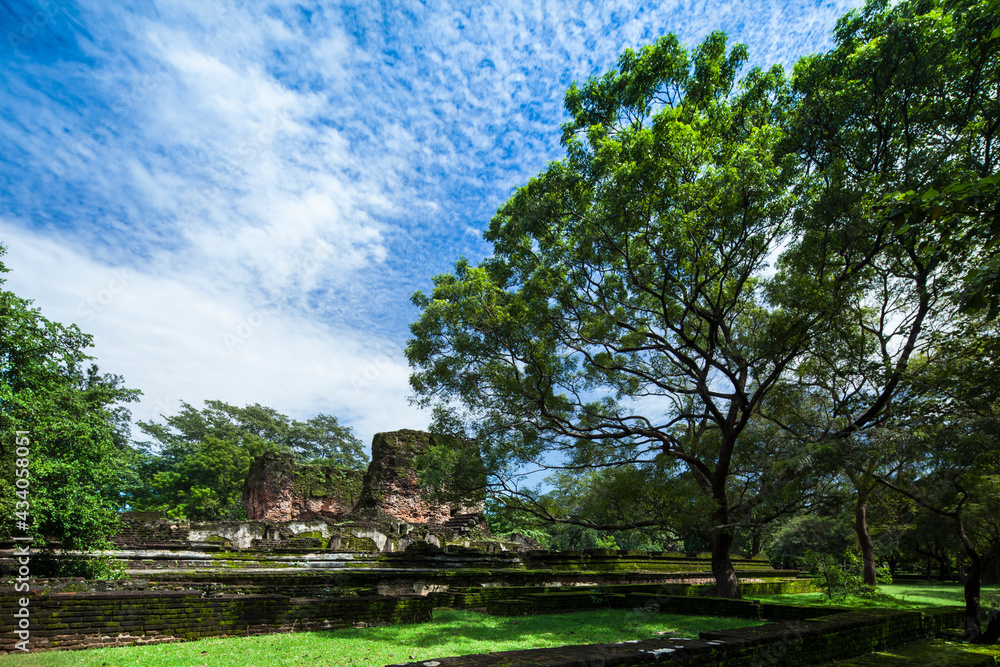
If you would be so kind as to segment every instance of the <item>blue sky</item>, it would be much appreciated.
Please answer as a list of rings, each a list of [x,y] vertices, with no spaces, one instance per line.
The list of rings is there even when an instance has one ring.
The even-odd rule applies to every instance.
[[[76,323],[95,336],[97,363],[145,394],[132,413],[140,420],[174,412],[182,399],[199,407],[204,399],[268,405],[297,418],[333,413],[368,443],[376,431],[426,427],[429,417],[408,405],[408,369],[402,352],[417,312],[408,299],[461,256],[477,261],[491,252],[480,236],[499,204],[549,162],[563,156],[558,139],[566,87],[614,67],[619,53],[673,31],[692,48],[716,28],[749,47],[752,64],[766,67],[830,48],[834,21],[858,2],[569,2],[513,0],[492,4],[436,2],[276,3],[235,0],[153,0],[137,3],[0,0],[0,242],[7,246],[7,289],[35,301],[49,319]]]

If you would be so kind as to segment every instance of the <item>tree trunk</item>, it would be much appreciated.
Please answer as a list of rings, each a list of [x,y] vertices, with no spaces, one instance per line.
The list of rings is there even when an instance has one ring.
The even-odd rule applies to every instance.
[[[938,557],[940,567],[939,572],[939,581],[949,581],[952,576],[952,570],[950,558],[946,553],[942,556]]]
[[[971,563],[964,586],[966,627],[965,634],[965,640],[970,643],[979,643],[982,634],[980,612],[980,602],[982,571],[982,565],[980,557],[967,535],[960,515],[955,517],[959,536],[966,553],[970,559]]]
[[[980,603],[981,583],[981,567],[978,555],[973,558],[964,588],[966,607],[965,613],[966,619],[966,628],[965,639],[970,643],[977,643],[981,635]]]
[[[894,577],[896,574],[896,570],[901,560],[898,553],[894,551],[888,559],[888,563],[890,574]]]
[[[874,546],[867,525],[867,494],[859,494],[856,506],[855,529],[862,555],[863,565],[863,580],[866,585],[871,586],[877,585]]]
[[[716,584],[716,596],[738,599],[742,597],[740,585],[730,558],[731,549],[734,539],[733,531],[729,528],[718,528],[712,535],[712,569]]]

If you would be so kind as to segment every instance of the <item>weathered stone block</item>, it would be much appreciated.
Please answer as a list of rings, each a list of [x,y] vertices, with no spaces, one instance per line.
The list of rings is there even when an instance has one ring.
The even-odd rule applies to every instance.
[[[249,519],[272,522],[318,519],[337,520],[346,517],[356,520],[375,520],[381,523],[396,521],[417,524],[454,525],[458,528],[476,523],[483,508],[483,502],[467,505],[436,502],[429,499],[419,485],[415,458],[444,437],[415,430],[402,430],[375,434],[372,445],[372,460],[366,473],[329,466],[295,465],[291,454],[268,453],[258,458],[252,465],[244,486],[244,501]],[[278,536],[265,535],[264,539],[277,539]]]
[[[338,519],[352,510],[360,495],[363,472],[331,466],[296,465],[291,454],[268,453],[255,460],[250,469],[244,487],[244,501],[249,519],[279,522],[301,519],[324,518]]]
[[[484,503],[480,502],[471,506],[430,501],[418,483],[418,471],[415,464],[416,457],[445,437],[420,431],[404,429],[398,431],[375,434],[372,444],[372,460],[364,478],[361,496],[351,515],[355,517],[370,517],[378,518],[385,515],[413,524],[445,524],[457,515],[474,515],[482,512]]]

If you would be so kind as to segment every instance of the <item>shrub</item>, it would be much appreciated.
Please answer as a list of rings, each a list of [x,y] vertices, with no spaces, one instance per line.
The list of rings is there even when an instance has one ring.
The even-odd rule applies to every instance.
[[[846,600],[852,598],[860,598],[864,600],[878,601],[888,597],[874,586],[866,585],[863,580],[861,560],[855,552],[849,550],[840,561],[829,554],[808,552],[805,557],[810,574],[827,595],[829,600]],[[887,566],[878,566],[876,570],[877,578],[882,584],[891,584],[893,579]]]

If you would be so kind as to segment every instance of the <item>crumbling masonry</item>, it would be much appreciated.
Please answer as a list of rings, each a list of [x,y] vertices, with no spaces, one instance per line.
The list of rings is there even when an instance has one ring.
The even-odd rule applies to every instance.
[[[482,512],[483,502],[470,505],[449,503],[429,500],[419,487],[415,458],[443,436],[412,430],[400,430],[375,434],[372,445],[372,460],[366,472],[352,471],[330,466],[299,466],[293,463],[291,454],[268,454],[257,459],[251,467],[244,488],[244,499],[248,520],[274,522],[358,519],[393,519],[411,524],[445,525]]]

